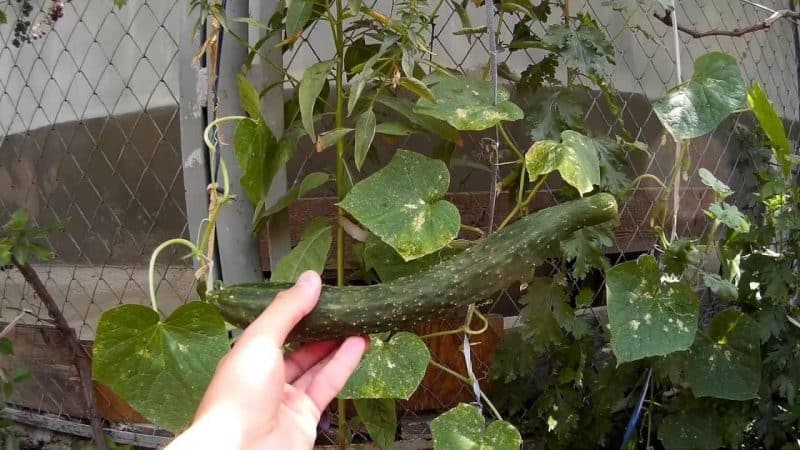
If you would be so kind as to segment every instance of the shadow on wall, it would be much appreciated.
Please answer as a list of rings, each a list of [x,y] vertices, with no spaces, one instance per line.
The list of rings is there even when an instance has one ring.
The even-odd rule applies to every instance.
[[[180,154],[180,122],[177,107],[166,107],[133,114],[63,123],[5,137],[0,146],[0,217],[7,217],[17,207],[27,207],[33,218],[41,223],[69,219],[68,232],[54,234],[51,241],[60,262],[75,264],[128,264],[147,261],[153,248],[165,239],[188,235],[186,224],[185,203]]]

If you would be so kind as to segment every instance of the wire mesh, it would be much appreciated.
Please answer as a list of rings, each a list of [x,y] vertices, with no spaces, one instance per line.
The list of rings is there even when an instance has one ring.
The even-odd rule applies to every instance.
[[[123,10],[114,10],[109,2],[74,0],[65,4],[65,17],[42,38],[18,49],[13,44],[12,28],[0,26],[0,217],[8,217],[17,207],[26,206],[38,223],[71,218],[68,228],[50,241],[59,256],[54,262],[36,267],[81,339],[92,340],[100,312],[121,303],[147,303],[146,261],[153,248],[165,239],[189,235],[187,222],[181,166],[177,59],[182,3],[163,0],[130,0]],[[634,138],[646,143],[655,157],[651,163],[633,154],[629,161],[636,174],[648,172],[667,180],[671,174],[675,144],[665,134],[649,104],[678,80],[670,28],[653,16],[653,2],[630,0],[623,2],[573,2],[573,13],[584,12],[595,17],[616,48],[616,64],[607,74],[618,92],[622,119]],[[692,61],[704,53],[723,50],[737,57],[746,80],[760,82],[784,119],[791,137],[798,135],[798,62],[793,45],[794,22],[781,19],[769,29],[739,38],[719,37],[696,39],[680,35],[684,80],[692,74]],[[692,143],[693,165],[683,185],[679,235],[705,231],[702,210],[708,199],[696,171],[704,166],[739,193],[748,193],[752,181],[745,177],[747,140],[739,118],[726,121],[717,131]],[[463,28],[450,2],[445,0],[431,27],[432,57],[441,64],[472,74],[480,73],[488,60],[486,37],[467,39],[454,33]],[[770,13],[744,0],[681,0],[676,17],[681,25],[702,30],[742,27],[765,19]],[[16,270],[0,272],[0,319],[7,322],[23,308],[34,312],[28,323],[47,323],[46,313]],[[645,198],[620,211],[628,227],[610,250],[615,262],[621,261],[648,232],[656,186],[642,184]],[[284,56],[284,65],[297,78],[310,64],[333,57],[334,51],[327,27],[317,23]],[[160,305],[167,311],[193,297],[193,270],[173,254],[160,269]],[[422,388],[440,404],[431,410],[402,408],[400,437],[411,440],[431,437],[425,423],[432,414],[453,405],[453,399],[439,398],[430,388]],[[586,115],[587,127],[600,135],[618,129],[597,91],[592,93]],[[486,192],[490,182],[487,172],[459,166],[452,187],[452,192]],[[518,73],[542,58],[542,50],[503,52],[498,59]],[[513,326],[520,309],[514,292],[505,292],[486,310],[510,317],[506,325]],[[289,181],[326,166],[325,157],[309,159],[302,155],[290,164]],[[460,159],[486,163],[476,140],[469,140]],[[42,409],[59,415],[59,398],[41,398]],[[372,7],[387,14],[393,13],[393,1],[377,0]],[[481,8],[468,8],[473,24],[484,21]],[[476,371],[486,376],[489,360],[475,360]],[[395,145],[424,149],[428,142],[403,141]],[[507,24],[500,31],[500,41],[509,42],[512,31]],[[431,368],[433,385],[449,375]],[[549,183],[544,192],[554,202],[557,185]],[[321,432],[320,442],[333,441],[334,433]],[[764,5],[779,10],[786,6],[775,0]],[[464,384],[459,392],[469,394],[472,389]]]

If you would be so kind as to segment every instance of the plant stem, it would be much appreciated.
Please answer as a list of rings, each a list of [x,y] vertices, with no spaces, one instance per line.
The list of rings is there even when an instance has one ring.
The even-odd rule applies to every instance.
[[[172,245],[182,245],[187,247],[192,250],[192,255],[196,255],[198,251],[197,247],[190,241],[183,239],[171,239],[159,245],[152,253],[149,266],[148,274],[150,297],[152,309],[159,315],[157,300],[156,300],[155,277],[154,278],[155,270],[155,264],[158,257],[163,250]]]
[[[445,366],[435,361],[430,361],[430,364],[439,369],[449,374],[463,382],[467,384],[472,384],[472,380]],[[504,420],[500,414],[489,398],[481,390],[481,396],[484,401],[498,420]]]
[[[333,37],[336,48],[336,103],[335,120],[337,128],[342,128],[344,124],[345,105],[344,100],[344,37],[343,28],[344,12],[342,0],[335,0],[336,16],[330,15],[332,25]],[[337,220],[337,247],[336,256],[337,278],[337,286],[344,286],[345,282],[344,262],[345,250],[345,233],[343,225],[344,210],[338,206],[337,213],[340,220]],[[336,178],[337,196],[340,203],[343,199],[345,187],[344,183],[345,177],[345,150],[344,141],[341,137],[336,144],[337,151],[336,168]],[[341,450],[346,450],[349,443],[346,416],[346,401],[339,397],[337,401],[338,426],[337,442]]]
[[[499,123],[498,128],[504,140],[511,149],[520,160],[524,161],[525,158],[523,153],[502,124],[503,123]]]
[[[546,175],[540,179],[523,203],[518,203],[512,211],[501,224],[498,228],[498,231],[502,229],[509,224],[518,213],[519,213],[532,202],[538,192],[547,180],[548,176]]]

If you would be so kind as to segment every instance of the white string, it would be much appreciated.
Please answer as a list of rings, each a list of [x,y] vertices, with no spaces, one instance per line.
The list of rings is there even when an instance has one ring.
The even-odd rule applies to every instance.
[[[468,337],[465,333],[463,341],[463,352],[465,360],[465,364],[468,376],[472,383],[473,394],[476,400],[475,402],[477,407],[483,412],[482,395],[482,391],[479,383],[473,371],[471,356],[471,345]]]
[[[672,17],[674,48],[674,52],[676,64],[676,72],[678,84],[683,83],[682,68],[678,23],[677,14],[677,0],[672,0]],[[673,219],[671,237],[674,241],[677,237],[678,217],[678,213],[680,206],[680,194],[681,176],[679,172],[673,175],[674,183],[673,190]],[[682,170],[680,162],[682,142],[676,138],[675,161],[675,165],[674,170],[678,171]]]

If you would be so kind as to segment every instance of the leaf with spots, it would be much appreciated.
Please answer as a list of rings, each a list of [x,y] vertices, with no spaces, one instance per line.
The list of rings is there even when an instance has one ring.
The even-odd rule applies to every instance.
[[[707,333],[698,335],[696,344],[690,350],[686,370],[686,379],[696,397],[712,397],[738,401],[756,398],[760,387],[762,362],[760,347],[760,329],[758,323],[746,314],[732,309],[721,313],[714,318]]]
[[[443,248],[456,237],[460,229],[460,215],[458,209],[451,203],[442,199],[450,183],[450,176],[446,165],[441,161],[427,157],[411,151],[399,150],[385,167],[354,186],[341,203],[341,207],[377,236],[396,250],[405,261],[417,259],[435,252]]]
[[[406,332],[399,332],[386,341],[375,335],[371,336],[371,343],[369,349],[340,394],[340,398],[351,399],[383,399],[390,398],[407,399],[414,393],[425,374],[430,360],[430,353],[424,342],[416,335]]]
[[[699,57],[695,62],[695,71],[691,79],[669,91],[664,97],[653,104],[653,108],[664,127],[678,140],[690,139],[705,135],[717,128],[719,124],[733,112],[744,109],[747,105],[747,90],[736,60],[733,56],[719,52],[712,52]]]
[[[516,105],[509,100],[509,93],[503,88],[498,89],[498,97],[496,106],[494,102],[491,83],[481,80],[476,80],[463,77],[455,77],[434,85],[431,89],[435,101],[424,97],[420,98],[414,108],[414,112],[445,121],[458,130],[467,131],[481,131],[494,126],[503,121],[516,121],[523,118],[523,111]]]
[[[225,322],[214,306],[199,302],[192,302],[180,307],[163,322],[153,309],[139,305],[124,305],[104,312],[100,319],[93,349],[93,378],[110,388],[146,418],[158,426],[177,433],[189,425],[219,361],[229,351],[229,342]]]
[[[674,352],[688,349],[692,344],[696,333],[699,310],[699,302],[695,294],[687,284],[680,282],[665,281],[661,279],[661,272],[655,258],[649,255],[644,255],[637,260],[620,264],[607,271],[606,288],[609,320],[611,329],[611,345],[619,363],[655,356],[663,356]]]
[[[535,143],[526,154],[525,161],[530,179],[535,180],[554,171],[558,171],[566,182],[577,189],[581,195],[591,192],[600,182],[600,164],[598,155],[599,151],[593,139],[571,130],[567,130],[561,134],[562,142],[548,141],[540,141]]]
[[[522,444],[522,439],[518,430],[510,423],[503,421],[495,421],[486,426],[484,417],[476,407],[462,403],[433,420],[430,426],[434,441],[434,449],[439,450],[518,450]]]

